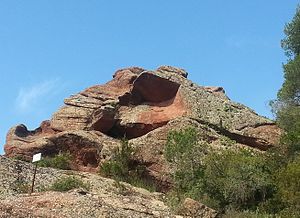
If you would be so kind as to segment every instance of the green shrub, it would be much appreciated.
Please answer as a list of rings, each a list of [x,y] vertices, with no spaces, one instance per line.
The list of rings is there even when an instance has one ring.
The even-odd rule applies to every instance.
[[[70,177],[65,177],[61,178],[54,182],[50,188],[50,190],[62,192],[65,192],[74,189],[79,188],[83,188],[89,190],[89,184],[85,183],[80,179],[76,177],[72,176],[68,176]]]
[[[170,207],[173,213],[178,214],[180,213],[180,210],[184,199],[183,199],[182,195],[177,192],[178,191],[172,190],[167,193],[166,192],[166,196],[165,200],[166,204]]]
[[[243,211],[229,210],[221,217],[226,218],[273,218],[277,217],[271,214],[263,213],[262,213],[258,211],[248,211],[250,210]]]
[[[100,166],[100,174],[113,178],[123,180],[129,176],[129,172],[130,164],[134,150],[127,140],[123,140],[121,146],[121,148],[117,148],[111,160],[104,163]]]
[[[70,166],[71,160],[72,162],[72,158],[71,154],[67,153],[59,153],[59,154],[53,157],[48,157],[44,158],[40,161],[38,162],[38,166],[43,167],[48,167],[60,169],[67,170],[71,169]]]
[[[187,155],[187,156],[196,152],[201,155],[200,156],[197,160],[199,163],[199,159],[203,156],[202,153],[206,151],[207,147],[206,144],[204,147],[204,144],[200,144],[199,141],[198,135],[196,129],[190,127],[183,130],[175,131],[170,131],[167,138],[167,142],[165,146],[165,156],[167,160],[178,165],[182,164],[183,161],[186,161],[187,157],[186,157],[182,155]],[[193,162],[196,162],[196,160],[193,160]],[[195,156],[197,155],[192,155]]]
[[[180,202],[184,198],[189,197],[202,202],[215,209],[223,211],[227,208],[244,209],[256,209],[260,203],[265,201],[273,197],[274,191],[274,186],[271,174],[271,170],[268,166],[265,156],[258,153],[253,154],[249,151],[243,149],[235,151],[231,150],[214,151],[210,151],[207,143],[202,141],[194,128],[188,128],[183,130],[170,132],[165,149],[165,156],[174,168],[172,175],[173,179],[175,196],[176,202]],[[233,143],[227,139],[226,142]]]
[[[176,170],[172,176],[175,184],[176,188],[182,189],[182,191],[187,191],[198,185],[194,181],[201,179],[203,171],[201,167],[202,165],[202,159],[208,148],[207,144],[198,140],[198,135],[196,129],[192,128],[187,128],[187,129],[176,131],[171,131],[168,136],[166,145],[165,146],[165,157],[171,164]]]
[[[147,189],[148,191],[153,192],[157,191],[157,188],[154,182],[150,179],[143,178],[141,174],[133,174],[133,175],[128,177],[125,181],[132,185],[136,187]]]
[[[203,174],[202,160],[207,150],[208,146],[206,142],[200,141],[198,137],[198,134],[195,128],[187,128],[187,129],[176,131],[171,131],[168,135],[167,142],[165,148],[165,157],[171,164],[175,169],[174,173],[172,175],[175,188],[176,192],[186,195],[192,198],[196,198],[200,191],[201,193],[203,182],[202,184]]]
[[[29,160],[25,157],[21,155],[17,155],[12,158],[13,159],[19,161],[29,162],[27,161]]]
[[[285,167],[279,170],[279,171],[276,176],[276,180],[278,188],[278,192],[281,197],[282,201],[288,205],[290,207],[296,208],[300,211],[300,156],[298,156],[295,160],[291,162]]]
[[[133,156],[135,151],[133,147],[129,144],[127,140],[122,140],[121,148],[116,149],[115,153],[111,160],[103,163],[100,167],[100,174],[107,177],[115,179],[117,181],[122,181],[130,183],[134,186],[144,188],[150,191],[155,191],[156,187],[154,183],[145,176],[146,172],[146,168],[142,165],[140,165],[136,162],[133,161]]]
[[[243,149],[238,151],[225,150],[220,153],[211,153],[205,158],[204,183],[205,191],[208,195],[210,197],[218,201],[220,208],[224,208],[229,207],[237,209],[254,209],[262,202],[273,196],[274,188],[269,169],[263,155],[253,154],[249,151]]]

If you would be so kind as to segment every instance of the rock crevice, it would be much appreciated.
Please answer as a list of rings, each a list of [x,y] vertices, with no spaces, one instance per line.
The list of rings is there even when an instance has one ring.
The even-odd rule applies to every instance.
[[[266,138],[262,134],[260,137],[256,137],[252,135],[245,134],[232,132],[228,130],[222,126],[220,126],[201,120],[197,119],[193,119],[198,122],[200,122],[199,123],[207,126],[217,132],[218,134],[223,135],[236,142],[250,147],[265,151],[269,148],[273,147],[275,144]],[[266,123],[268,124],[261,124],[254,127],[248,126],[248,128],[254,129],[261,126],[274,126],[276,130],[275,129],[274,134],[277,129],[276,137],[279,138],[280,134],[280,131],[278,127],[277,128],[275,124]]]

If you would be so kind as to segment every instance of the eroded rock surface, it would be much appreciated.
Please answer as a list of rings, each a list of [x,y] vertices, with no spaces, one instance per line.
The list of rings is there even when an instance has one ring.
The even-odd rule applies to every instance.
[[[217,212],[206,206],[192,199],[188,198],[186,198],[183,203],[182,209],[181,213],[189,217],[217,217]]]
[[[139,218],[143,217],[154,218],[164,217],[177,218],[190,217],[183,215],[177,215],[167,206],[163,200],[165,198],[164,194],[155,192],[152,193],[143,189],[134,187],[128,184],[101,177],[98,175],[84,172],[66,171],[47,168],[38,168],[36,176],[36,185],[32,194],[24,193],[20,193],[13,188],[16,181],[22,177],[22,185],[30,187],[34,165],[26,162],[10,159],[0,156],[0,218],[20,218],[29,217],[36,218],[41,217],[92,218],[97,217],[118,218],[125,217]],[[89,189],[80,188],[71,190],[67,192],[45,191],[58,179],[69,177],[70,176],[77,178],[89,185]],[[197,214],[201,214],[200,218],[211,218],[215,217],[214,210],[207,207],[198,208],[196,203],[185,210],[185,214],[193,214],[197,209]]]
[[[110,130],[114,124],[114,116],[116,111],[116,107],[118,103],[118,98],[124,95],[131,90],[133,82],[142,71],[145,71],[141,68],[131,68],[120,70],[115,73],[112,80],[104,85],[97,85],[89,88],[64,100],[65,105],[54,114],[51,120],[51,128],[59,131],[72,130],[95,130],[103,132],[106,132]]]
[[[9,157],[20,156],[25,159],[30,159],[33,153],[42,152],[44,156],[57,154],[62,151],[69,151],[74,158],[74,169],[88,171],[96,171],[99,164],[109,158],[113,150],[120,145],[120,138],[126,137],[137,148],[136,161],[146,166],[149,176],[155,180],[160,186],[161,190],[166,190],[170,184],[168,175],[169,169],[163,154],[168,132],[175,129],[180,129],[186,126],[194,126],[199,132],[203,133],[203,139],[216,148],[222,147],[222,139],[226,137],[234,141],[239,146],[250,147],[256,149],[265,150],[277,144],[281,131],[271,120],[260,116],[248,107],[232,101],[227,97],[222,87],[214,87],[200,86],[187,79],[188,73],[182,69],[169,66],[163,66],[151,72],[141,68],[134,67],[118,70],[111,81],[103,85],[96,85],[65,99],[65,105],[54,113],[50,121],[44,121],[39,128],[31,132],[23,125],[14,126],[8,133],[5,148],[5,154]]]

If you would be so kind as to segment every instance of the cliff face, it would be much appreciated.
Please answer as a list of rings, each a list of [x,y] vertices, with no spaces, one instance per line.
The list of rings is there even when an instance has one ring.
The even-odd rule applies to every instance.
[[[231,101],[225,94],[224,88],[218,87],[210,87],[200,86],[187,79],[188,73],[181,69],[164,65],[153,72],[136,67],[118,70],[111,81],[103,85],[96,85],[65,99],[65,105],[52,115],[51,120],[42,122],[41,126],[35,130],[30,131],[23,125],[19,125],[10,129],[7,135],[5,147],[5,156],[10,157],[21,156],[25,159],[30,159],[34,153],[42,152],[44,156],[57,154],[61,151],[69,151],[74,158],[74,169],[85,171],[96,171],[100,163],[110,158],[111,152],[120,145],[120,138],[126,137],[137,149],[136,160],[146,166],[150,177],[154,179],[163,187],[168,186],[169,180],[167,175],[169,171],[168,166],[163,156],[164,148],[168,132],[175,129],[180,129],[186,126],[194,126],[203,135],[203,139],[215,147],[222,147],[222,138],[227,137],[235,141],[238,146],[246,146],[262,150],[275,146],[281,131],[272,121],[258,115],[248,107]]]

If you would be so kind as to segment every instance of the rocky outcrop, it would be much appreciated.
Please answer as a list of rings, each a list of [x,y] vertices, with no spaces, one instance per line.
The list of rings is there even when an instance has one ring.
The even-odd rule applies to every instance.
[[[30,195],[27,193],[21,193],[13,188],[17,181],[25,187],[30,187],[34,165],[25,162],[10,159],[0,156],[0,217],[5,218],[16,217],[14,218],[33,217],[62,217],[71,218],[108,217],[113,218],[126,217],[150,217],[148,218],[163,217],[177,218],[190,217],[183,215],[177,215],[163,202],[164,194],[155,192],[152,193],[143,189],[134,187],[128,184],[101,177],[99,175],[83,172],[65,171],[48,168],[38,168],[37,171],[34,192]],[[89,189],[80,188],[71,190],[67,192],[46,191],[53,183],[59,179],[68,177],[69,176],[75,177],[89,185]],[[200,208],[194,203],[186,208],[184,214],[194,214],[197,210],[198,217],[209,218],[215,217],[213,210],[207,207]]]
[[[76,170],[91,171],[96,171],[101,159],[104,160],[113,149],[119,146],[119,141],[109,137],[102,133],[97,131],[92,131],[74,130],[52,133],[40,131],[40,128],[34,131],[28,131],[24,125],[18,125],[10,130],[7,136],[7,141],[11,142],[11,145],[6,145],[5,148],[6,156],[13,157],[25,160],[31,160],[33,154],[41,152],[45,158],[45,156],[53,156],[61,152],[65,152],[70,153],[73,157],[74,162],[72,164],[72,168]]]
[[[232,101],[227,97],[222,87],[214,87],[200,86],[187,79],[188,73],[182,69],[168,66],[163,66],[154,71],[148,71],[138,67],[134,67],[118,70],[111,81],[103,85],[96,85],[65,99],[65,105],[54,113],[50,121],[43,122],[40,127],[33,131],[29,131],[24,125],[15,126],[8,132],[5,148],[5,154],[9,157],[20,156],[25,159],[29,159],[33,153],[41,152],[45,155],[53,155],[63,151],[69,151],[74,158],[74,169],[89,171],[96,171],[99,164],[109,158],[113,150],[120,145],[120,138],[126,137],[137,148],[136,161],[146,166],[149,176],[157,182],[162,190],[168,189],[170,183],[168,175],[169,169],[163,155],[168,132],[175,129],[179,129],[193,125],[202,135],[203,139],[216,148],[224,148],[223,137],[228,138],[235,142],[237,146],[250,147],[254,149],[265,150],[275,145],[282,131],[270,120],[260,116],[248,107]]]

